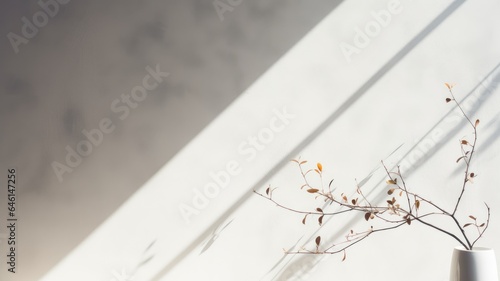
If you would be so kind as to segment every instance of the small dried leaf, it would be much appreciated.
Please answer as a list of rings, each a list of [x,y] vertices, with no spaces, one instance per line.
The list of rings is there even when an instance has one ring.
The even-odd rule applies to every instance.
[[[392,200],[387,200],[387,202],[391,205],[395,205],[393,204],[397,201],[396,200],[393,196]]]
[[[481,223],[483,224],[479,225],[479,227],[484,227],[485,225],[485,223]]]
[[[411,225],[411,221],[410,217],[407,217],[406,219],[406,223],[409,225]]]
[[[313,188],[311,188],[306,191],[309,193],[315,193],[319,191],[320,190]]]
[[[342,197],[345,202],[348,202],[348,200],[347,196],[343,195],[345,196]]]
[[[317,167],[320,172],[322,172],[322,164],[321,163],[317,163]]]
[[[415,205],[418,210],[420,206],[420,201],[419,200],[415,200]]]
[[[315,240],[316,246],[319,246],[321,241],[321,237],[319,236],[317,236]]]
[[[389,189],[387,193],[389,194],[387,195],[392,195],[395,190],[394,188],[390,189]]]
[[[352,205],[356,205],[358,200],[357,197],[356,199],[352,199],[351,201]]]
[[[370,212],[366,212],[368,213],[365,213],[364,217],[367,222],[370,218],[372,214]]]
[[[470,175],[471,178],[474,178],[475,177],[475,173],[473,172],[471,172]]]
[[[477,218],[471,215],[469,215],[469,219],[470,218],[474,220],[478,219]]]
[[[350,233],[353,234],[354,234],[354,232],[351,228]]]
[[[451,101],[453,99],[449,98],[446,98],[446,101],[447,103]]]
[[[466,145],[468,144],[468,141],[466,140],[461,140],[461,144]]]
[[[397,184],[396,180],[395,180],[390,179],[385,182],[388,184]]]
[[[448,84],[450,83],[445,83],[445,85],[450,91],[453,87],[453,85]]]
[[[266,195],[269,195],[270,188],[269,186],[266,190]]]
[[[316,208],[317,211],[323,213],[323,210],[322,209],[318,207],[319,208]]]
[[[342,262],[345,261],[346,257],[346,252],[344,249],[343,254]]]
[[[462,227],[464,228],[468,226],[472,225],[472,223],[467,223]]]
[[[480,121],[478,118],[475,122],[475,127],[477,127],[480,122]]]
[[[307,163],[307,161],[305,159],[303,162],[302,160],[299,164],[301,165]]]
[[[401,190],[399,194],[399,196],[402,196],[403,195],[403,191]]]
[[[465,158],[465,156],[464,156],[459,157],[456,161],[457,164],[461,159]]]
[[[304,226],[306,221],[307,215],[308,214],[306,214],[303,219],[302,222],[303,225],[304,223]]]
[[[323,222],[323,219],[324,215],[321,215],[318,219],[319,225],[321,226]]]

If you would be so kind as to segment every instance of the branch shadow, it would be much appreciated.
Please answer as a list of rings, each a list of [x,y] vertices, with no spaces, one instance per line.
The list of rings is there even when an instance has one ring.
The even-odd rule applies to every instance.
[[[294,156],[305,148],[344,113],[396,65],[441,24],[463,4],[467,0],[455,0],[403,47],[359,88],[336,110],[307,136],[265,175],[253,185],[255,187],[249,190],[230,206],[213,224],[220,225],[244,203],[253,193],[253,189],[264,185],[275,174],[287,164]],[[158,281],[171,270],[211,234],[211,228],[209,227],[204,231],[195,239],[172,261],[166,264],[151,280]],[[300,260],[294,262],[293,265],[301,264]],[[283,273],[286,269],[286,267],[279,270]],[[283,278],[279,274],[277,278]]]

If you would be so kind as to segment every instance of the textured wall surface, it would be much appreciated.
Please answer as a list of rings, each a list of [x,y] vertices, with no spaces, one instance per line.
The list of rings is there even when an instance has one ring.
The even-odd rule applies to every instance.
[[[322,204],[300,191],[301,177],[288,160],[299,156],[313,163],[322,161],[327,179],[334,178],[338,188],[350,192],[354,182],[372,174],[365,186],[374,200],[386,200],[385,176],[379,164],[383,158],[391,165],[400,164],[413,188],[451,209],[462,170],[453,161],[461,154],[456,140],[470,136],[470,130],[454,106],[443,102],[447,95],[443,82],[456,83],[456,93],[467,113],[482,120],[476,167],[478,176],[459,214],[463,222],[472,213],[484,220],[482,200],[492,207],[491,228],[480,244],[499,250],[500,201],[495,194],[500,184],[497,171],[500,164],[499,126],[500,36],[498,30],[500,5],[495,1],[436,1],[432,6],[409,0],[376,1],[368,4],[355,1],[122,1],[8,1],[0,13],[0,201],[0,280],[367,280],[447,280],[450,251],[457,242],[415,223],[411,227],[376,236],[349,250],[346,262],[340,262],[341,256],[283,256],[282,248],[310,244],[319,233],[325,242],[341,239],[351,228],[364,229],[364,221],[352,217],[328,221],[318,233],[315,223],[301,225],[301,217],[285,211],[251,192],[255,189],[263,192],[268,185],[280,187],[276,197],[299,208],[313,209]],[[17,169],[16,200],[16,274],[8,272],[9,247],[7,175],[10,168]]]
[[[297,2],[257,1],[243,4],[235,10],[223,12],[221,20],[211,1],[67,1],[5,1],[0,13],[0,166],[5,174],[8,167],[17,167],[19,176],[18,196],[20,221],[18,234],[20,262],[17,280],[35,280],[58,262],[107,217],[192,138],[333,8],[338,4],[334,1],[317,1],[313,7]],[[79,142],[87,139],[82,130],[90,131],[99,128],[99,121],[108,117],[116,128],[111,133],[104,133],[103,139],[77,167],[62,171],[62,182],[51,167],[54,161],[66,165],[67,145],[76,150]],[[133,108],[129,106],[130,114],[125,117],[117,107],[127,105],[120,100],[122,94],[130,94],[148,73],[145,68],[157,66],[170,75]],[[2,219],[5,214],[6,193],[2,193]],[[2,236],[1,248],[3,262],[6,244]],[[8,276],[2,261],[1,276]],[[119,102],[113,112],[112,105],[117,98]],[[46,23],[40,11],[48,14]]]

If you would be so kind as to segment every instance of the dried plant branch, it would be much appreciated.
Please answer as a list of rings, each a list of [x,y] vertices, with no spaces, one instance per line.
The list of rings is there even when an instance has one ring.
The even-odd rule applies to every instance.
[[[461,142],[462,156],[466,164],[464,175],[464,179],[461,191],[459,196],[456,202],[452,215],[455,215],[459,206],[465,190],[467,183],[469,180],[469,172],[470,164],[474,154],[476,146],[477,140],[477,125],[479,124],[479,120],[473,123],[465,112],[460,104],[456,99],[453,93],[451,85],[450,87],[448,87],[450,95],[451,95],[452,99],[461,112],[468,122],[472,127],[474,131],[473,133],[474,137],[473,143],[469,145],[471,146],[470,154],[463,150],[463,145],[467,145],[469,143],[463,139]]]
[[[487,220],[483,227],[482,231],[480,231],[481,225],[477,225],[476,223],[476,226],[479,232],[480,232],[477,238],[473,241],[471,245],[471,249],[472,249],[476,242],[481,238],[488,227],[489,225],[491,213],[490,212],[490,208],[485,202],[485,205],[487,209]]]
[[[327,213],[316,211],[317,212],[311,211],[304,211],[298,210],[285,206],[280,203],[276,201],[271,197],[260,193],[255,190],[253,190],[254,193],[272,202],[277,206],[281,208],[285,209],[289,211],[301,214],[310,215],[325,215],[329,216],[341,214],[346,212],[353,211],[350,209],[342,210],[340,211]]]
[[[490,207],[485,203],[487,214],[486,222],[478,223],[476,217],[470,215],[471,222],[462,226],[457,217],[457,212],[464,196],[467,185],[476,175],[469,170],[476,148],[478,119],[473,123],[453,94],[452,86],[446,84],[452,98],[446,98],[446,102],[454,101],[454,102],[473,129],[474,140],[470,142],[464,139],[460,140],[461,155],[456,162],[463,160],[465,164],[464,178],[452,212],[446,210],[438,204],[420,195],[410,191],[399,166],[396,166],[397,171],[390,171],[382,160],[381,162],[388,178],[387,183],[389,187],[387,194],[393,197],[386,200],[384,205],[372,203],[365,195],[356,181],[356,192],[359,196],[352,195],[348,197],[346,194],[334,195],[332,188],[333,178],[329,183],[326,191],[323,181],[323,166],[319,162],[314,169],[304,169],[303,166],[308,162],[298,159],[290,160],[297,164],[303,180],[302,189],[306,188],[307,193],[314,194],[316,198],[321,198],[329,205],[334,205],[340,209],[334,212],[325,212],[322,208],[318,208],[314,211],[306,211],[295,209],[277,202],[273,197],[274,188],[268,187],[265,195],[253,190],[256,194],[274,203],[279,207],[289,211],[305,215],[301,222],[305,225],[308,215],[317,216],[320,227],[324,216],[335,216],[352,212],[362,212],[366,221],[375,219],[391,225],[377,228],[371,226],[369,230],[360,232],[351,231],[345,236],[345,240],[337,243],[333,243],[320,251],[321,236],[317,236],[315,240],[315,250],[310,250],[303,248],[295,251],[285,251],[289,254],[334,254],[343,252],[345,258],[347,249],[362,241],[374,233],[392,230],[405,225],[411,225],[415,221],[447,235],[457,241],[466,249],[471,250],[475,244],[484,234],[490,223]],[[430,222],[427,218],[442,216],[450,218],[460,233],[459,237],[453,231]],[[474,226],[477,232],[472,243],[465,230],[469,226]],[[320,182],[319,188],[314,187],[308,179],[308,175],[318,175]],[[421,214],[419,210],[423,203],[432,209]],[[398,201],[401,196],[403,205]]]

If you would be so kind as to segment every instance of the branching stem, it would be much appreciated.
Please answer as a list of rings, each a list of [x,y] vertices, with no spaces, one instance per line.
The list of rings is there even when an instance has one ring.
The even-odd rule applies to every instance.
[[[389,196],[395,192],[399,192],[399,197],[404,195],[405,207],[401,206],[395,197],[386,201],[387,205],[377,205],[372,203],[364,194],[356,181],[356,191],[362,198],[349,198],[343,193],[335,198],[331,186],[333,179],[328,186],[328,191],[324,190],[322,165],[317,163],[318,169],[304,171],[302,167],[308,161],[292,160],[297,163],[304,182],[300,189],[307,187],[307,192],[315,194],[316,198],[321,197],[326,202],[337,206],[339,211],[331,212],[325,212],[320,207],[313,211],[306,211],[295,209],[277,202],[273,197],[273,190],[267,189],[265,195],[253,190],[256,194],[274,203],[279,207],[289,211],[305,215],[303,220],[304,224],[308,215],[317,216],[320,226],[324,216],[335,216],[354,211],[363,213],[366,221],[377,219],[392,226],[376,228],[371,226],[369,230],[357,233],[352,230],[345,236],[345,240],[338,243],[333,243],[320,252],[320,235],[316,239],[316,247],[314,251],[302,249],[295,251],[285,251],[289,254],[333,254],[344,252],[349,248],[365,239],[373,233],[392,230],[406,224],[411,225],[412,221],[416,221],[451,237],[458,242],[466,249],[471,250],[478,240],[483,236],[489,225],[491,215],[489,206],[485,203],[487,214],[486,222],[479,224],[475,216],[469,216],[473,221],[462,226],[456,216],[467,185],[476,174],[470,172],[470,166],[476,149],[478,120],[473,123],[453,94],[451,86],[447,84],[451,98],[446,98],[447,102],[453,101],[467,121],[472,126],[474,138],[472,142],[465,140],[460,140],[461,150],[462,155],[457,161],[463,160],[465,164],[464,179],[452,212],[446,210],[430,200],[420,195],[410,191],[398,165],[396,171],[390,171],[385,164],[381,162],[389,179],[387,183],[393,186],[388,192]],[[449,217],[460,232],[462,239],[451,231],[436,225],[427,219],[434,216],[444,216]],[[321,184],[319,188],[314,188],[308,180],[308,173],[315,170],[319,176]],[[476,226],[477,236],[472,243],[464,229],[470,225]],[[419,211],[421,204],[425,204],[432,209],[425,212]]]

